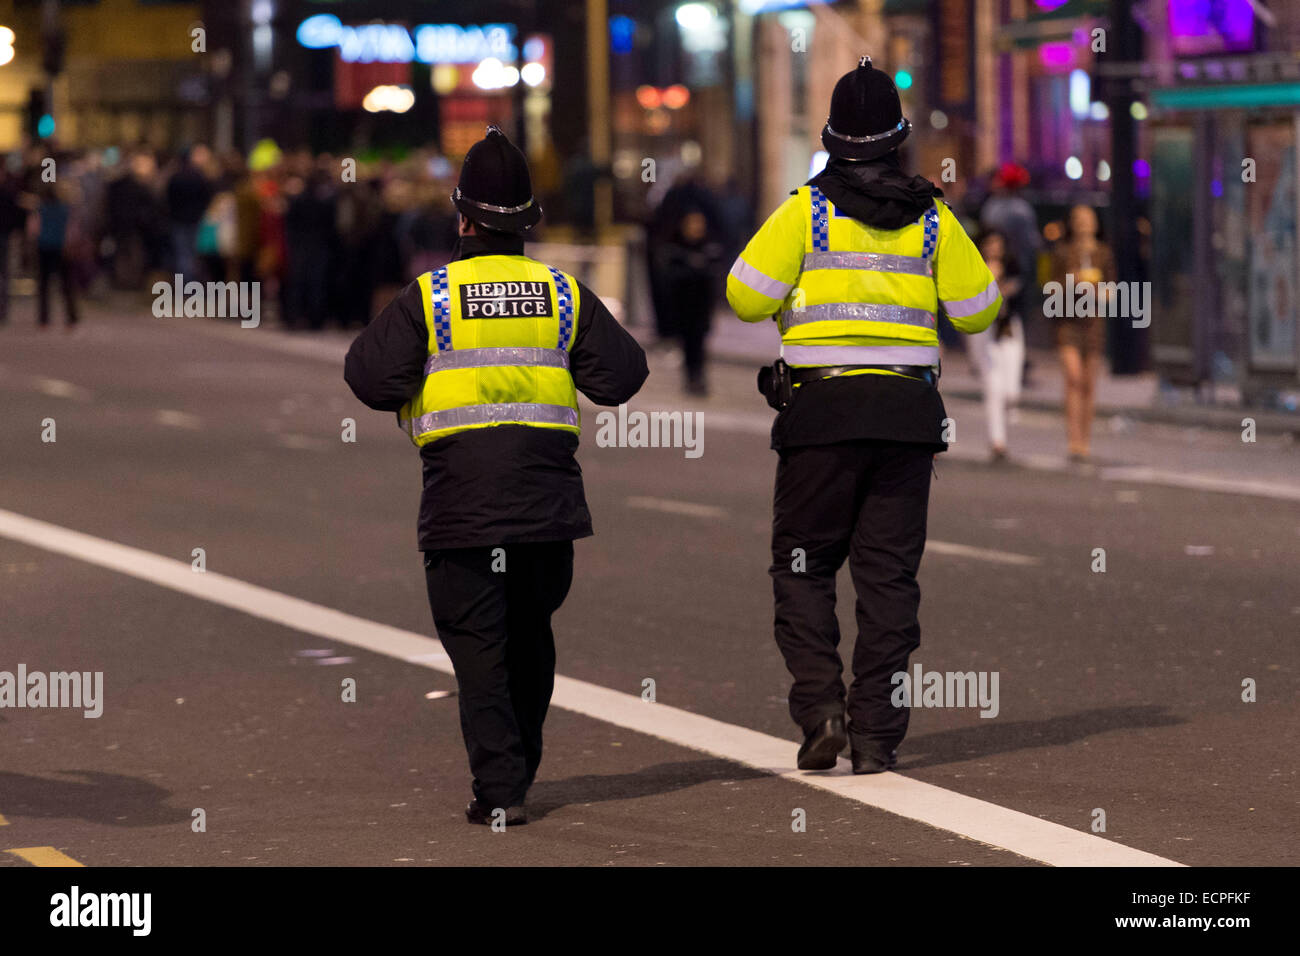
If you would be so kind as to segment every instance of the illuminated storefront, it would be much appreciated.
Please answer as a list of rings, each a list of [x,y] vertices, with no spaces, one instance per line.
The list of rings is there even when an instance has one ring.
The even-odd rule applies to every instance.
[[[553,54],[550,35],[539,32],[522,37],[516,24],[501,21],[478,24],[389,22],[371,17],[354,22],[333,13],[316,13],[302,19],[294,29],[294,40],[310,64],[305,72],[317,78],[316,94],[320,94],[320,57],[326,57],[330,80],[327,97],[313,98],[319,112],[326,114],[336,142],[317,144],[337,148],[338,137],[354,137],[364,118],[362,114],[402,114],[423,108],[425,118],[431,116],[436,102],[437,124],[420,124],[426,140],[436,139],[447,156],[462,156],[490,123],[500,125],[521,142],[547,140]]]
[[[1273,395],[1295,390],[1300,377],[1300,339],[1297,335],[1297,295],[1300,291],[1300,245],[1297,241],[1297,129],[1300,124],[1300,65],[1292,52],[1300,41],[1296,28],[1269,29],[1245,0],[1229,0],[1217,6],[1173,0],[1158,37],[1162,50],[1150,89],[1153,131],[1149,166],[1143,170],[1152,184],[1152,277],[1157,319],[1152,326],[1153,358],[1165,381],[1200,386],[1212,399],[1221,385],[1240,392],[1248,402],[1269,402]]]

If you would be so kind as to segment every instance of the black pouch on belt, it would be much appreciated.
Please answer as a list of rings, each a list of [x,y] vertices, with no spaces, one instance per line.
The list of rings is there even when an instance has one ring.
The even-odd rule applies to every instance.
[[[771,366],[765,366],[759,370],[757,380],[758,389],[771,408],[781,410],[788,406],[792,393],[792,384],[789,366],[779,357]]]

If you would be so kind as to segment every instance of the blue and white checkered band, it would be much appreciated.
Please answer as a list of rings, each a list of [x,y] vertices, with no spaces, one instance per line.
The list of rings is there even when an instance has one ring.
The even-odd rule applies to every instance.
[[[448,284],[448,277],[446,267],[431,273],[431,302],[434,327],[435,344],[439,351],[452,350],[451,335]]]
[[[931,258],[936,250],[939,230],[939,216],[937,207],[932,205],[925,213],[923,226],[924,230],[922,257],[927,260]]]
[[[810,188],[811,206],[812,210],[811,221],[812,246],[814,252],[824,252],[829,251],[829,231],[826,198],[816,186]]]
[[[559,336],[558,343],[558,348],[566,351],[573,333],[574,322],[573,297],[567,277],[557,269],[548,267],[557,287],[558,297]]]

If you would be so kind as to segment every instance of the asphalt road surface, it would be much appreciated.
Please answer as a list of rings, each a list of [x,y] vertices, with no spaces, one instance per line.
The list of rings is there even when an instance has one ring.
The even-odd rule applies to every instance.
[[[448,671],[434,637],[414,531],[421,477],[418,455],[392,420],[355,402],[341,377],[346,335],[301,336],[199,319],[154,319],[145,302],[90,309],[78,332],[34,329],[29,307],[18,306],[0,341],[0,670],[103,672],[102,717],[70,709],[0,709],[0,865],[398,865],[447,864],[719,865],[1040,865],[1046,863],[1297,864],[1297,633],[1300,628],[1300,451],[1280,438],[1101,422],[1096,469],[1067,469],[1059,420],[1025,412],[1011,439],[1020,464],[987,466],[978,405],[950,401],[959,441],[937,461],[922,586],[923,670],[998,674],[997,716],[969,707],[917,707],[896,773],[872,777],[794,771],[798,734],[786,711],[787,676],[771,635],[768,529],[775,461],[765,434],[772,415],[752,388],[753,369],[717,365],[710,399],[683,398],[672,362],[656,353],[650,382],[630,408],[704,412],[704,454],[691,459],[682,448],[596,447],[595,408],[586,407],[581,458],[597,536],[577,543],[575,584],[555,623],[561,676],[528,826],[499,833],[463,822],[469,777]],[[853,647],[853,596],[843,574],[839,599],[846,657]],[[356,441],[343,441],[344,418],[356,419]]]

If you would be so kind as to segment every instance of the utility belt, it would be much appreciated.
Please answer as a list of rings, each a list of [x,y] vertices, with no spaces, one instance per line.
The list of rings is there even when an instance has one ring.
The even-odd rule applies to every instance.
[[[929,366],[887,365],[846,365],[791,368],[783,359],[779,358],[772,365],[761,368],[758,374],[758,389],[773,409],[782,410],[788,406],[796,384],[802,384],[819,379],[839,376],[847,372],[868,369],[883,370],[924,382],[932,387],[937,386],[939,375]]]

